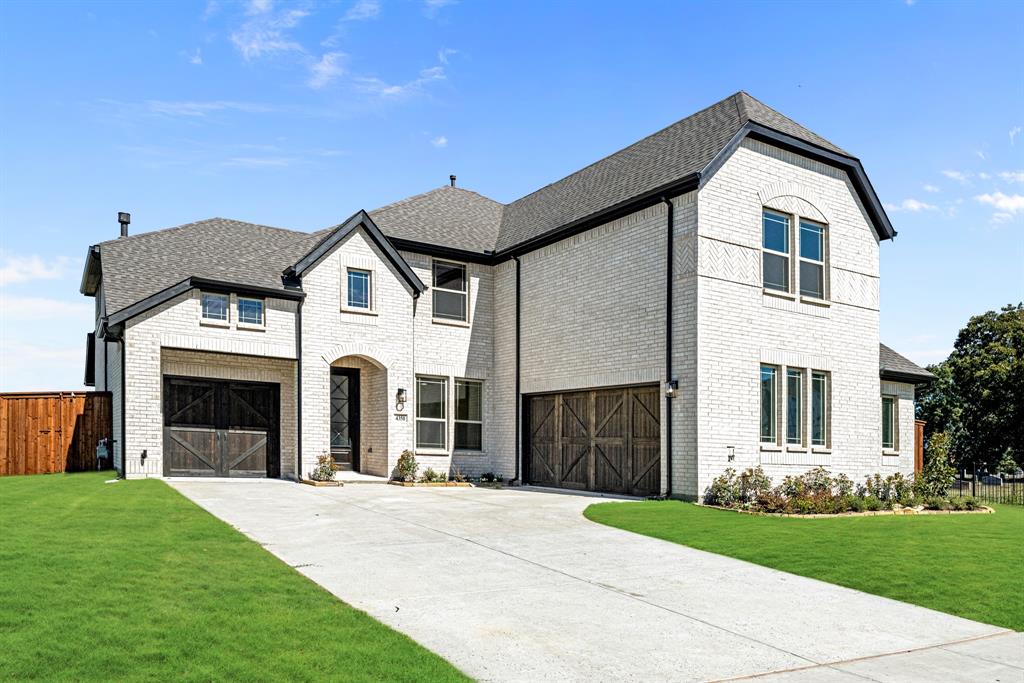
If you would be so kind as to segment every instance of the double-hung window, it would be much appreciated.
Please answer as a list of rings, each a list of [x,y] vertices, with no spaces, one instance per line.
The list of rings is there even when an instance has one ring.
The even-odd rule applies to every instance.
[[[261,326],[264,324],[264,301],[260,299],[238,297],[238,323],[243,324]]]
[[[825,279],[824,274],[825,252],[825,226],[801,218],[800,223],[800,253],[799,274],[800,294],[819,299],[825,299]]]
[[[762,364],[760,371],[760,442],[776,444],[776,402],[777,380],[777,367]]]
[[[443,378],[423,377],[416,377],[416,447],[423,449],[445,449],[447,444],[446,438],[447,428],[447,380]]]
[[[896,438],[897,412],[896,398],[894,396],[882,395],[882,449],[891,451],[896,450],[897,442]]]
[[[803,443],[802,397],[803,371],[798,369],[787,368],[786,414],[786,443],[792,445],[799,445]]]
[[[371,310],[371,290],[372,280],[370,271],[366,270],[349,268],[347,272],[347,307],[356,309]]]
[[[467,307],[468,291],[466,265],[438,260],[434,260],[432,266],[432,286],[433,318],[441,320],[460,321],[467,322]]]
[[[828,443],[827,425],[828,421],[828,373],[812,370],[811,387],[811,445],[818,447],[827,447]]]
[[[229,298],[227,294],[203,292],[201,295],[201,314],[203,320],[225,322],[229,320]]]
[[[762,265],[763,275],[763,288],[786,292],[790,292],[790,216],[766,210],[763,213],[763,261]]]
[[[454,448],[458,450],[482,450],[482,382],[463,380],[455,380]]]

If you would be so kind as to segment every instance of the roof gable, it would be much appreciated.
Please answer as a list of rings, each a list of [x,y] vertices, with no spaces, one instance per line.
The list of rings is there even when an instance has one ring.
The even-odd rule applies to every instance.
[[[914,383],[926,383],[935,379],[935,375],[929,371],[919,366],[884,344],[880,344],[879,357],[880,377],[887,380]]]
[[[329,230],[310,250],[305,253],[292,265],[284,269],[284,276],[299,278],[339,245],[349,235],[356,230],[362,228],[399,274],[416,296],[426,290],[425,285],[401,256],[365,211],[361,210],[344,222]]]

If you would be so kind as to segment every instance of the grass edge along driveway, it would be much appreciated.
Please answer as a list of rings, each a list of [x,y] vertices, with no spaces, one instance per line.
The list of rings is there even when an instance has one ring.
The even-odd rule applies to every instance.
[[[844,517],[824,519],[799,519],[749,515],[703,507],[678,501],[603,502],[589,506],[583,513],[591,521],[711,552],[1018,631],[1024,630],[1024,594],[1019,583],[1024,562],[1024,506],[997,505],[995,514]]]
[[[157,479],[104,484],[110,472],[0,478],[0,668],[4,678],[62,680],[357,680],[455,681],[468,679],[450,664],[408,638],[342,602]]]

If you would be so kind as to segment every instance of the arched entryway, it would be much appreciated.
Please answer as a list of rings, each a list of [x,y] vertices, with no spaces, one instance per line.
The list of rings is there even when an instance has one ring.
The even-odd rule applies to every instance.
[[[380,476],[388,476],[388,370],[379,360],[360,354],[347,354],[330,363],[330,443],[331,453],[339,469],[348,469]]]

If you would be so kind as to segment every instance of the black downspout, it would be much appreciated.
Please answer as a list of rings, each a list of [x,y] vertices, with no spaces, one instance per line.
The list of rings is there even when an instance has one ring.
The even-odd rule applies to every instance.
[[[302,448],[302,434],[303,430],[302,417],[302,313],[303,301],[301,300],[297,303],[296,322],[296,350],[297,364],[296,369],[297,373],[296,380],[296,450],[297,448],[295,475],[297,482],[301,482]]]
[[[662,201],[667,205],[666,250],[666,280],[665,357],[666,388],[671,386],[673,378],[672,355],[673,346],[672,341],[673,319],[673,271],[674,249],[674,205],[670,199],[663,197]],[[667,414],[664,420],[666,439],[666,471],[667,477],[666,498],[671,497],[673,476],[672,465],[672,444],[673,440],[672,419],[673,413],[672,408],[673,396],[666,390],[666,410]]]
[[[520,424],[521,414],[520,346],[521,317],[520,308],[521,280],[520,275],[520,261],[518,256],[512,255],[516,265],[515,288],[515,473],[513,481],[520,485],[521,451],[522,426]]]

